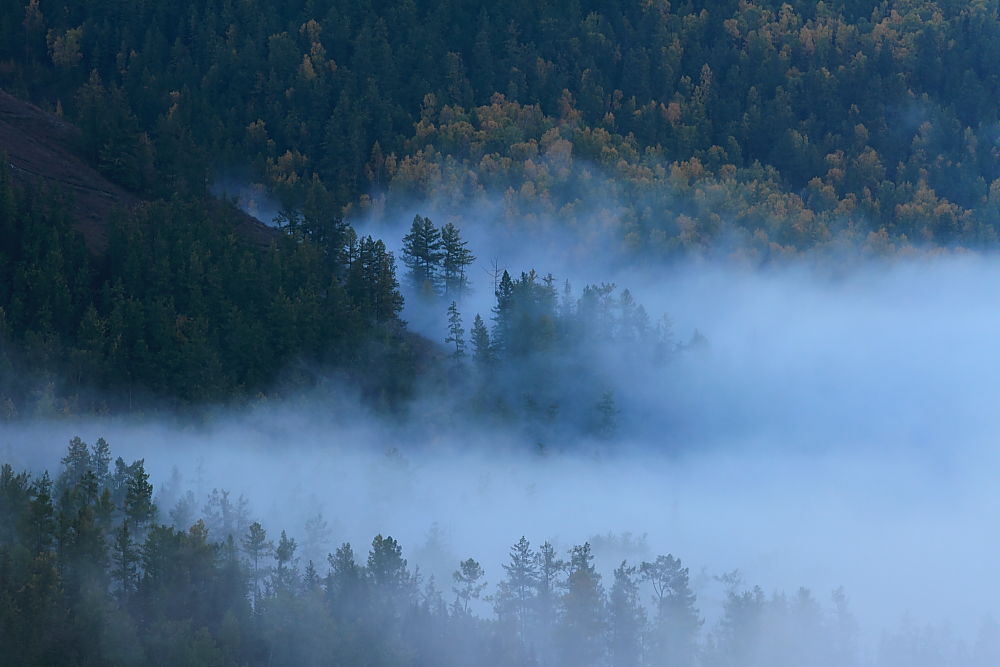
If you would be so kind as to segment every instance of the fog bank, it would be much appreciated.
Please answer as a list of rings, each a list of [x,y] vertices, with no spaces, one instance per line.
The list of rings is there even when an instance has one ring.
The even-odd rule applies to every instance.
[[[331,531],[323,553],[348,540],[362,553],[376,532],[397,537],[411,563],[446,579],[459,560],[471,556],[482,562],[491,587],[503,576],[499,560],[522,534],[537,544],[549,539],[562,550],[600,535],[594,549],[606,579],[621,557],[636,561],[671,552],[690,567],[708,629],[719,608],[723,587],[711,577],[739,568],[747,584],[790,593],[803,584],[823,601],[842,584],[872,643],[908,613],[919,623],[949,624],[957,634],[970,639],[995,604],[1000,536],[1000,492],[997,487],[1000,380],[996,342],[1000,333],[1000,269],[992,258],[952,257],[874,265],[834,279],[796,266],[759,273],[704,265],[675,268],[655,277],[618,274],[650,311],[669,311],[680,337],[697,326],[709,344],[681,354],[665,368],[609,370],[621,407],[619,438],[603,443],[555,442],[542,453],[517,436],[462,421],[446,429],[425,421],[417,404],[410,425],[383,423],[359,409],[339,409],[327,396],[219,415],[197,426],[126,419],[9,424],[0,428],[0,452],[19,466],[54,468],[70,436],[107,437],[116,456],[145,459],[157,489],[170,481],[173,466],[201,504],[213,487],[248,496],[251,512],[271,530],[302,536],[306,519],[321,511]]]

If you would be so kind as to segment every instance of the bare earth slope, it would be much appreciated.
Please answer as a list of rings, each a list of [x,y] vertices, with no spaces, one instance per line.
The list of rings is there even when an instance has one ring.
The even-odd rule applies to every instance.
[[[5,153],[15,181],[24,185],[47,186],[67,193],[72,197],[73,205],[72,213],[89,249],[97,254],[106,248],[106,222],[113,209],[130,209],[144,202],[141,198],[109,180],[84,160],[76,148],[80,143],[81,132],[75,126],[56,116],[0,90],[0,152]],[[276,232],[250,216],[240,212],[236,214],[238,233],[258,244],[268,245]]]

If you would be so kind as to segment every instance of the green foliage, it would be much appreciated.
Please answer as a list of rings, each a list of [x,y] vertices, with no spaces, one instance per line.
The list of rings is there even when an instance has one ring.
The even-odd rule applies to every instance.
[[[390,665],[406,664],[575,667],[579,665],[649,666],[818,665],[825,667],[911,664],[934,649],[928,634],[908,628],[884,636],[878,657],[860,655],[858,629],[840,588],[827,609],[802,588],[793,597],[744,586],[737,571],[717,578],[725,588],[720,619],[704,633],[686,568],[673,555],[658,556],[637,566],[621,561],[606,594],[589,543],[570,548],[567,563],[549,542],[534,550],[524,536],[512,546],[494,594],[487,595],[487,573],[475,558],[462,560],[454,573],[455,604],[448,608],[432,580],[418,588],[418,573],[407,564],[401,545],[391,537],[375,536],[365,563],[359,563],[347,542],[330,555],[325,575],[296,561],[296,540],[283,530],[275,546],[259,522],[252,522],[240,541],[213,534],[202,519],[185,531],[154,523],[138,538],[121,502],[106,508],[109,488],[97,483],[91,469],[79,472],[87,453],[91,466],[96,458],[85,442],[74,438],[55,484],[64,494],[54,502],[47,473],[37,478],[0,464],[0,638],[3,664],[57,665],[74,664],[228,665],[311,664]],[[984,640],[955,664],[996,664],[995,643]],[[480,615],[477,598],[493,602],[493,614]],[[992,638],[996,625],[987,623],[983,637]]]
[[[439,274],[439,264],[445,255],[442,249],[441,231],[435,227],[432,221],[428,218],[417,215],[414,219],[410,231],[403,239],[403,260],[409,270],[409,278],[416,292],[430,295],[436,293],[440,279]]]
[[[664,366],[683,350],[674,343],[666,315],[655,328],[642,305],[636,302],[627,289],[618,294],[614,284],[588,285],[577,299],[567,283],[560,299],[552,275],[540,279],[534,269],[515,279],[505,270],[498,280],[492,312],[493,325],[491,334],[481,315],[476,314],[471,330],[472,364],[456,353],[452,355],[459,369],[463,369],[463,391],[454,396],[464,410],[482,417],[515,423],[542,447],[552,438],[585,436],[605,440],[611,440],[627,423],[629,416],[618,405],[614,392],[608,388],[612,381],[611,368],[618,372]],[[449,308],[450,334],[446,342],[453,343],[460,326],[456,303]]]
[[[393,258],[381,242],[367,238],[356,244],[351,234],[335,235],[351,245],[324,248],[303,236],[275,234],[269,248],[256,247],[235,232],[238,219],[224,208],[193,200],[153,203],[109,221],[106,253],[91,257],[64,214],[61,202],[30,190],[15,190],[8,180],[6,161],[0,167],[0,200],[9,203],[0,209],[0,232],[5,258],[0,264],[0,303],[4,326],[0,334],[11,346],[14,362],[37,372],[60,372],[70,385],[54,408],[66,411],[106,409],[108,395],[124,394],[120,401],[130,408],[134,392],[185,403],[251,396],[266,390],[297,361],[312,361],[347,370],[363,369],[377,391],[387,386],[385,377],[405,375],[405,365],[378,373],[378,350],[366,345],[372,338],[382,340],[387,351],[404,356],[398,315],[401,305]],[[0,392],[19,412],[31,408],[32,393],[15,374]]]
[[[457,303],[452,301],[448,309],[448,336],[444,342],[453,346],[453,350],[450,355],[457,361],[461,361],[465,354],[465,330],[462,326],[461,314],[459,313]]]
[[[199,194],[213,170],[250,169],[280,195],[287,210],[301,209],[319,188],[332,208],[367,205],[382,193],[408,206],[412,197],[445,192],[459,207],[484,189],[505,198],[511,224],[554,213],[576,224],[594,213],[602,222],[615,212],[594,205],[610,194],[626,207],[616,240],[629,250],[700,252],[727,243],[760,260],[797,249],[844,242],[887,253],[914,243],[977,244],[995,241],[996,214],[987,199],[1000,174],[994,143],[1000,93],[992,65],[1000,55],[1000,29],[991,3],[893,2],[863,6],[856,3],[609,3],[449,5],[392,2],[376,7],[332,0],[322,2],[154,5],[57,1],[8,6],[0,23],[0,84],[64,111],[85,130],[85,149],[105,172],[128,186],[159,194]]]

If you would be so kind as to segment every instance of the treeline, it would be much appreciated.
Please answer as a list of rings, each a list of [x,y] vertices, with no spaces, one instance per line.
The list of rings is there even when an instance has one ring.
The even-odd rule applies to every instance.
[[[236,211],[195,197],[146,204],[108,220],[105,251],[97,257],[88,252],[68,213],[73,201],[55,193],[13,186],[5,159],[0,166],[0,414],[9,419],[21,413],[46,414],[134,407],[151,398],[189,403],[237,399],[273,389],[283,381],[299,382],[312,376],[303,366],[318,363],[349,373],[364,368],[363,390],[379,401],[391,402],[404,396],[412,375],[412,357],[398,314],[402,306],[393,259],[381,241],[357,237],[348,226],[330,223],[321,227],[305,217],[287,231],[274,234],[270,247],[262,248],[236,233]]]
[[[550,273],[543,277],[533,269],[515,278],[506,270],[494,269],[494,305],[488,313],[463,316],[459,304],[470,290],[466,269],[475,259],[457,227],[449,222],[438,228],[431,219],[417,214],[402,242],[402,260],[407,269],[404,277],[420,307],[432,312],[447,306],[447,335],[443,340],[446,358],[425,380],[438,385],[432,393],[439,405],[417,407],[442,411],[441,419],[488,418],[519,425],[536,445],[544,446],[558,436],[587,436],[609,439],[617,433],[619,411],[614,390],[616,379],[636,368],[662,367],[687,346],[705,343],[700,334],[684,345],[674,341],[671,320],[664,314],[654,321],[627,288],[620,291],[613,282],[585,286],[578,297],[567,280],[560,285]]]
[[[498,571],[488,572],[472,557],[456,563],[450,582],[425,578],[405,560],[401,544],[389,536],[376,535],[365,556],[344,542],[321,563],[301,558],[299,542],[283,530],[276,537],[251,518],[245,502],[214,489],[199,518],[188,491],[168,513],[157,507],[143,461],[113,461],[107,442],[100,440],[92,447],[74,437],[56,479],[16,472],[7,464],[0,472],[0,665],[320,665],[651,665],[731,667],[811,665],[837,667],[866,664],[888,667],[955,664],[986,667],[998,658],[988,635],[972,650],[957,649],[909,626],[885,636],[875,661],[864,661],[858,627],[839,589],[827,608],[803,588],[791,597],[744,585],[735,573],[720,578],[726,590],[719,620],[706,623],[686,566],[672,554],[620,565],[607,578],[597,570],[589,543],[562,552],[547,542],[535,547],[523,536],[510,549]],[[311,525],[312,551],[326,549],[331,533],[322,520]]]
[[[486,318],[476,312],[468,331],[456,300],[448,308],[448,335],[444,341],[449,356],[444,366],[445,381],[456,399],[465,398],[468,413],[519,424],[536,445],[543,446],[569,435],[574,442],[579,435],[608,440],[618,435],[621,407],[615,392],[624,374],[666,367],[676,354],[705,342],[699,334],[683,345],[674,340],[671,322],[665,314],[654,322],[626,288],[619,292],[615,284],[586,285],[578,297],[566,281],[559,290],[552,275],[540,276],[533,270],[514,278],[505,269],[498,279],[495,304]]]
[[[996,146],[1000,81],[993,66],[1000,54],[1000,24],[995,3],[897,0],[878,2],[636,2],[613,6],[597,1],[472,3],[241,2],[165,4],[38,0],[5,0],[0,5],[0,84],[60,111],[84,128],[85,149],[106,173],[135,188],[162,194],[203,190],[207,174],[235,170],[268,183],[291,209],[317,196],[337,207],[370,203],[367,193],[388,192],[390,206],[406,197],[448,193],[447,203],[480,190],[508,200],[507,222],[521,225],[525,214],[565,217],[574,230],[594,207],[596,182],[617,200],[602,216],[622,220],[615,233],[625,248],[662,254],[732,249],[760,258],[833,243],[888,253],[911,244],[992,244],[1000,209],[1000,160]]]

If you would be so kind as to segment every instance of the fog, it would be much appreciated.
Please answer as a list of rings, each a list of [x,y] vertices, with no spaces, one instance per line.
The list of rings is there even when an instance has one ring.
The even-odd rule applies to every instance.
[[[282,208],[279,202],[269,194],[265,186],[259,183],[251,183],[248,179],[231,176],[223,176],[216,179],[210,187],[210,192],[213,196],[230,202],[246,214],[271,227],[280,227],[282,223]]]
[[[483,564],[491,591],[504,574],[499,564],[517,538],[552,542],[562,551],[591,539],[605,583],[622,557],[634,562],[671,552],[689,566],[707,632],[718,617],[725,588],[715,577],[738,568],[746,585],[790,593],[805,585],[826,605],[832,590],[843,585],[871,656],[883,632],[904,623],[932,624],[970,642],[996,604],[1000,550],[1000,489],[997,485],[1000,382],[996,341],[1000,339],[1000,269],[994,257],[952,255],[874,261],[834,272],[804,263],[755,270],[702,260],[655,271],[591,264],[585,268],[551,267],[576,285],[607,280],[631,289],[652,316],[668,313],[682,342],[697,328],[709,343],[677,353],[666,366],[614,368],[616,356],[591,350],[589,360],[611,379],[620,410],[618,436],[610,442],[552,442],[541,452],[519,432],[459,419],[438,423],[434,396],[420,396],[406,421],[389,423],[345,399],[321,392],[294,402],[264,404],[190,423],[118,418],[10,424],[0,427],[0,451],[17,466],[54,469],[69,437],[107,438],[116,456],[144,459],[159,493],[162,521],[178,496],[173,467],[201,505],[213,487],[247,495],[251,513],[273,533],[285,529],[303,541],[305,520],[321,511],[331,530],[326,544],[309,546],[317,560],[345,540],[363,555],[375,532],[397,537],[409,561],[447,586],[459,560],[472,556]],[[463,307],[467,328],[475,310],[488,317],[492,285],[478,260],[479,277]],[[433,319],[414,299],[403,314],[417,330],[441,340]],[[530,270],[534,258],[510,257],[500,268]]]

